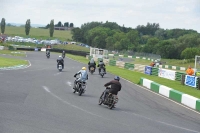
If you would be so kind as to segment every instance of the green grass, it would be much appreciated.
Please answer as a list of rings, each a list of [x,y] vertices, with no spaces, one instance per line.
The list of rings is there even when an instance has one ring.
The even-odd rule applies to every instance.
[[[88,52],[91,50],[88,48],[84,47],[73,44],[69,44],[65,45],[56,45],[52,47],[54,48],[65,49],[69,50],[82,51]]]
[[[25,52],[21,51],[16,51],[4,50],[0,50],[0,54],[3,54],[15,56],[25,56]]]
[[[28,61],[17,59],[8,58],[0,57],[0,67],[7,67],[21,65],[28,65]]]
[[[64,31],[58,30],[54,30],[54,37],[52,38],[50,38],[49,31],[49,29],[32,28],[31,28],[30,30],[29,37],[31,38],[44,39],[48,39],[48,38],[52,39],[56,38],[61,40],[64,41],[68,41],[72,40],[72,36],[71,31]],[[5,29],[5,34],[9,35],[10,36],[16,36],[27,37],[25,33],[25,27],[10,27],[6,26]]]
[[[107,71],[115,75],[119,75],[119,76],[124,78],[136,84],[140,84],[139,83],[141,77],[146,78],[153,81],[163,85],[167,86],[171,88],[182,92],[193,96],[199,98],[200,98],[200,91],[194,88],[182,85],[180,81],[174,81],[163,78],[158,77],[156,76],[148,75],[138,72],[128,70],[119,68],[114,66],[106,66]],[[85,57],[81,56],[78,56],[67,54],[68,57],[81,62],[87,64],[88,62],[88,61]]]

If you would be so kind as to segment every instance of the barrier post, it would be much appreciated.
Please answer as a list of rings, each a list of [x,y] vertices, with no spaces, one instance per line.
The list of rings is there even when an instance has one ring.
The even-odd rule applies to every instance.
[[[185,83],[185,74],[182,74],[181,77],[181,84],[184,85]]]

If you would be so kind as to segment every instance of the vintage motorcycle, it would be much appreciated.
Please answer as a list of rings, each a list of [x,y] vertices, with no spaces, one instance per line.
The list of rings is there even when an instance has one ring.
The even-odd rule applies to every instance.
[[[108,107],[110,109],[115,108],[115,106],[118,101],[118,96],[111,93],[106,94],[105,96],[105,98],[103,98],[105,92],[106,93],[105,91],[104,91],[100,97],[99,100],[99,105],[103,104],[102,103]]]
[[[73,94],[74,93],[78,92],[80,97],[84,92],[85,94],[87,83],[87,82],[83,80],[78,82],[77,82],[75,86],[74,90]],[[76,79],[77,79],[77,78],[76,77]]]

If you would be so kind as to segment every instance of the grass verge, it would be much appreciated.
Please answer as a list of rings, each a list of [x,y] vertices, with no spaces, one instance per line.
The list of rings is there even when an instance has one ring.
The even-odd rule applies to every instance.
[[[0,57],[0,67],[8,67],[20,65],[28,65],[28,61],[17,59],[8,58]]]
[[[20,51],[16,51],[4,50],[0,50],[0,54],[3,54],[15,56],[23,56],[24,57],[25,56],[25,52]]]
[[[120,68],[113,66],[106,66],[107,72],[111,73],[115,75],[119,75],[119,76],[124,78],[136,84],[140,84],[139,83],[141,77],[151,80],[160,84],[163,85],[167,86],[173,89],[177,90],[186,94],[188,94],[198,98],[200,98],[200,91],[194,88],[182,85],[181,85],[180,81],[174,81],[163,78],[158,77],[156,76],[148,75],[138,72],[128,70]],[[78,56],[67,54],[68,57],[81,62],[87,64],[88,62],[88,61],[85,57],[81,56]]]

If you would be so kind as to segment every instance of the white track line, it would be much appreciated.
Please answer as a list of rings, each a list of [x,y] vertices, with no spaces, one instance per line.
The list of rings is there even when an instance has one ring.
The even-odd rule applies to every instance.
[[[111,119],[106,118],[102,116],[98,115],[86,110],[81,108],[66,101],[56,95],[50,91],[48,87],[44,86],[42,86],[44,90],[60,101],[70,106],[82,111],[93,116],[94,116],[105,119],[111,121],[115,123],[119,123],[118,124],[130,127],[130,125],[125,124],[117,122]]]
[[[95,114],[91,112],[81,108],[66,101],[61,98],[50,91],[48,87],[44,86],[43,85],[43,89],[47,92],[49,93],[54,97],[64,103],[68,105],[84,112],[91,115],[105,119],[119,124],[122,125],[131,127],[130,126],[130,125],[125,124],[117,122],[112,120],[99,115]],[[183,130],[196,133],[200,133],[199,131],[197,131],[193,130],[178,126],[164,122],[152,119],[135,113],[129,113],[125,111],[121,111],[119,112],[123,112],[130,115],[132,114],[133,115],[144,118],[144,119],[152,121],[158,123],[168,126]]]

